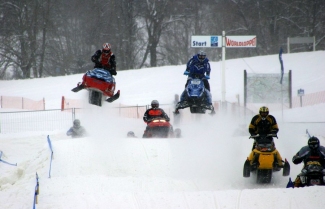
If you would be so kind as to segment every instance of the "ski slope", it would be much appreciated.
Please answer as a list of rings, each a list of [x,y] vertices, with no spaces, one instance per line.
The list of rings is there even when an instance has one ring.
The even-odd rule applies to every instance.
[[[158,139],[141,139],[145,126],[143,119],[124,118],[107,114],[120,104],[127,105],[145,105],[156,99],[167,108],[172,107],[174,95],[182,93],[186,79],[183,75],[185,65],[120,71],[116,77],[117,89],[121,90],[121,97],[112,104],[106,102],[101,108],[87,104],[87,90],[76,93],[69,91],[81,80],[82,74],[58,77],[24,80],[0,81],[1,96],[19,96],[37,100],[45,98],[47,109],[60,109],[61,97],[80,99],[87,113],[78,115],[82,124],[87,130],[90,136],[73,140],[64,134],[70,128],[49,132],[41,130],[32,132],[0,134],[0,149],[3,153],[2,160],[17,163],[16,167],[0,162],[0,196],[1,208],[11,209],[22,208],[31,208],[33,204],[36,171],[39,175],[40,191],[37,209],[96,208],[146,208],[150,209],[199,208],[269,209],[278,208],[323,208],[325,204],[323,196],[325,189],[320,187],[285,189],[289,177],[283,177],[280,172],[274,174],[271,184],[259,185],[255,183],[254,174],[249,178],[242,178],[243,164],[251,149],[252,140],[248,139],[247,127],[252,116],[238,112],[218,110],[215,116],[208,115],[192,116],[178,124],[174,124],[174,128],[182,128],[182,138]],[[287,158],[291,165],[290,177],[294,179],[301,169],[301,165],[294,165],[291,161],[292,156],[303,146],[307,144],[306,128],[313,135],[319,137],[321,144],[325,145],[325,103],[282,111],[269,111],[277,118],[279,125],[279,139],[275,139],[275,143],[283,158]],[[325,91],[325,76],[323,68],[324,51],[282,55],[286,73],[290,69],[293,73],[293,93],[302,87],[306,93]],[[243,69],[251,73],[280,73],[280,66],[277,55],[238,59],[226,61],[226,101],[236,102],[238,94],[243,105]],[[221,62],[211,62],[212,70],[210,82],[213,101],[221,101]],[[47,140],[49,134],[53,148],[53,160],[49,179],[50,152]],[[133,130],[138,138],[126,138],[126,132]],[[181,110],[181,114],[186,114],[186,110]],[[2,113],[8,110],[0,109]]]

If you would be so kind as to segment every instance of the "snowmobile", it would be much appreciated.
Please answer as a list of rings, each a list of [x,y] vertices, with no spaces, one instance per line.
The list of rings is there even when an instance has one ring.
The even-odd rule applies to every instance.
[[[73,92],[77,92],[83,89],[87,89],[89,92],[88,102],[93,105],[102,106],[102,97],[103,95],[107,97],[109,97],[104,101],[110,102],[110,103],[118,99],[120,95],[120,90],[118,90],[116,94],[114,94],[116,83],[115,84],[115,79],[108,71],[101,68],[95,68],[92,70],[87,71],[84,75],[82,79],[82,82],[79,82],[76,87],[72,89]]]
[[[301,171],[301,174],[299,175],[302,186],[300,187],[311,186],[324,186],[325,184],[325,170],[321,164],[317,161],[308,161],[306,165]]]
[[[285,161],[281,160],[283,162],[280,164],[278,159],[281,159],[280,153],[276,149],[273,140],[274,135],[258,135],[249,137],[254,139],[256,143],[255,149],[251,152],[249,156],[246,160],[244,164],[243,173],[243,177],[250,177],[250,172],[256,173],[257,178],[256,183],[270,183],[272,178],[272,172],[280,171],[283,167],[283,176],[288,176],[290,173],[290,165],[286,158]]]
[[[192,113],[205,114],[206,110],[211,110],[211,114],[215,114],[215,111],[213,105],[207,105],[208,103],[208,99],[209,99],[207,94],[211,94],[205,88],[204,83],[201,79],[197,78],[194,78],[189,81],[187,86],[185,90],[184,99],[176,104],[176,109],[174,113],[179,114],[178,108],[179,109],[190,108],[190,112]]]
[[[145,132],[144,130],[143,138],[166,138],[173,137],[174,134],[172,125],[167,121],[163,118],[157,118],[147,122],[147,126]]]

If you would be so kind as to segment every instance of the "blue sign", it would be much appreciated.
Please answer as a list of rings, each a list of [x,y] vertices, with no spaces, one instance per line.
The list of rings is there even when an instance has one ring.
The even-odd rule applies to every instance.
[[[219,39],[218,41],[218,36],[211,36],[211,47],[218,47],[218,43]]]

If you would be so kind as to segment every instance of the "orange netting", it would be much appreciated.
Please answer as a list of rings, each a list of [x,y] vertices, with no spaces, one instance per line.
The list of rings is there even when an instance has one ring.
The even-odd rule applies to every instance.
[[[1,97],[1,108],[19,109],[36,110],[44,110],[45,108],[45,102],[44,98],[43,100],[36,101],[22,97],[21,97],[2,96]]]

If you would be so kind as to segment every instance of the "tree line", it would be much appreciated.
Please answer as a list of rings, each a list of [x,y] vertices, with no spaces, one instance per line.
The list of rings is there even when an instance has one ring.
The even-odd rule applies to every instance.
[[[273,54],[279,53],[280,46],[286,49],[288,37],[316,37],[316,50],[323,50],[325,46],[325,0],[319,0],[190,0],[91,0],[0,0],[0,79],[22,79],[65,75],[85,72],[94,66],[89,57],[106,42],[110,43],[117,60],[117,70],[138,69],[145,67],[150,67],[185,64],[192,55],[199,49],[190,47],[190,40],[192,35],[221,35],[223,30],[228,35],[257,35],[257,48],[227,50],[227,59]],[[218,61],[221,56],[221,49],[203,48],[211,61]],[[290,52],[312,51],[312,44],[298,44],[292,46]]]

